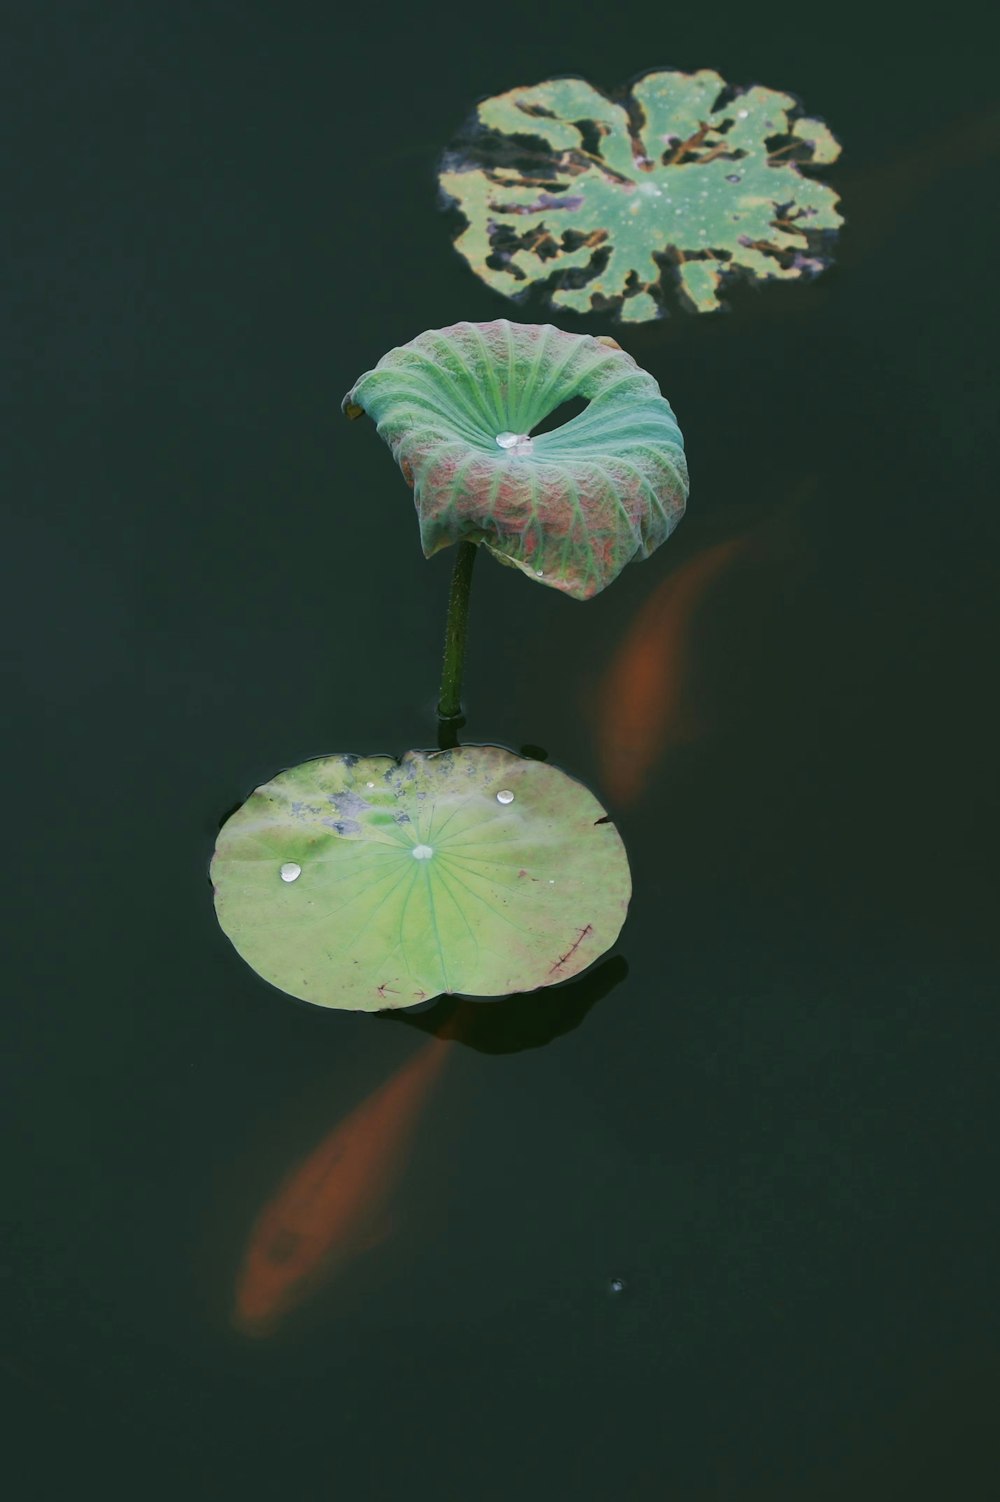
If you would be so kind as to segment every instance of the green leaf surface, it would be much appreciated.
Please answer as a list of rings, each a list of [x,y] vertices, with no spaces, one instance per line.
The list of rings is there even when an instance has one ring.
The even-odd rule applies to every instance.
[[[615,942],[624,921],[632,886],[627,859],[620,836],[590,791],[558,769],[493,746],[470,746],[439,753],[409,752],[401,759],[334,755],[302,763],[257,789],[220,831],[211,870],[219,923],[246,962],[267,981],[296,997],[322,1006],[367,1011],[407,1007],[444,992],[478,996],[528,991],[564,981],[587,967]]]
[[[614,307],[625,321],[644,321],[661,315],[665,278],[675,282],[683,306],[701,312],[716,311],[729,278],[796,280],[827,265],[827,243],[841,222],[836,192],[802,171],[833,163],[841,148],[824,122],[803,117],[793,96],[760,86],[734,93],[716,71],[694,72],[659,71],[644,75],[620,105],[580,79],[556,79],[487,99],[478,106],[478,133],[447,157],[439,182],[468,222],[456,245],[478,276],[508,297],[534,282],[547,283],[553,304],[582,312]]]
[[[354,385],[342,404],[349,417],[369,413],[413,489],[425,557],[463,538],[482,543],[503,562],[518,567],[531,578],[582,600],[593,596],[613,580],[628,562],[645,558],[666,539],[682,516],[689,487],[682,438],[671,408],[654,379],[613,341],[563,332],[550,325],[526,325],[502,320],[483,324],[462,323],[423,334],[387,354]],[[584,411],[558,428],[532,436],[534,429],[557,407],[579,396],[590,403]]]

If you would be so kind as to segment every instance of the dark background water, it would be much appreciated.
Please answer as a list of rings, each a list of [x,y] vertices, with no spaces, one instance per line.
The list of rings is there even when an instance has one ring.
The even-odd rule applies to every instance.
[[[996,170],[991,49],[960,7],[918,30],[909,8],[581,7],[200,4],[12,6],[6,144],[5,547],[16,722],[7,736],[9,1147],[5,1192],[11,1495],[140,1497],[788,1499],[992,1495],[998,1356],[995,678],[993,580],[997,544],[988,299],[996,241],[984,180]],[[748,529],[764,542],[705,595],[689,663],[701,735],[662,756],[641,803],[612,810],[628,843],[637,893],[607,986],[564,999],[573,1026],[542,1047],[522,1012],[485,1047],[458,1046],[420,1124],[388,1238],[262,1342],[231,1328],[232,1289],[250,1224],[286,1170],[422,1045],[412,1028],[296,1006],[256,979],[217,932],[205,872],[219,818],[275,770],[324,751],[387,752],[430,744],[449,557],[421,560],[407,491],[374,433],[339,417],[341,393],[389,347],[456,319],[549,318],[537,299],[515,309],[480,284],[455,253],[435,196],[434,162],[479,97],[568,71],[610,88],[653,66],[716,67],[728,80],[793,90],[846,144],[833,173],[848,219],[837,267],[812,284],[738,293],[731,314],[614,330],[675,404],[694,480],[689,515],[668,547],[584,607],[483,560],[474,583],[468,736],[536,745],[603,796],[596,689],[638,608],[671,571],[710,543]],[[562,327],[605,333],[605,321],[559,317]]]

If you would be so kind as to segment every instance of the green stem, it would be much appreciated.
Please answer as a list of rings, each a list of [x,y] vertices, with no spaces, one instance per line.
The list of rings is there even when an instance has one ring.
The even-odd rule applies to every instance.
[[[472,573],[478,549],[477,544],[464,540],[458,544],[450,590],[445,636],[444,657],[438,712],[439,721],[456,721],[462,715],[461,692],[466,643],[468,610]]]

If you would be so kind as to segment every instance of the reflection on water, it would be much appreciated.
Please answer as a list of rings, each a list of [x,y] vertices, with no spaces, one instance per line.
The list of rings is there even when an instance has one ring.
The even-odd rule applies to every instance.
[[[241,1333],[257,1336],[271,1334],[291,1309],[359,1255],[386,1238],[391,1197],[408,1160],[417,1121],[446,1061],[451,1039],[436,1036],[326,1136],[311,1154],[293,1169],[258,1216],[252,1228],[237,1281],[233,1319]]]
[[[388,1022],[401,1023],[432,1034],[451,1033],[459,1043],[488,1054],[512,1053],[543,1046],[578,1027],[593,1007],[622,982],[629,972],[624,957],[616,956],[605,959],[580,976],[567,983],[490,1001],[443,996],[427,1007],[375,1014]]]

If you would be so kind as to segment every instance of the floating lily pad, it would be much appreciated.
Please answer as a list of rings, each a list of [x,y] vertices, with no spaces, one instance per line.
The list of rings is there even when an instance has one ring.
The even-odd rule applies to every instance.
[[[483,544],[496,556],[539,582],[581,599],[593,596],[615,578],[627,562],[644,559],[665,540],[682,516],[689,487],[682,438],[671,408],[654,379],[612,340],[566,333],[550,325],[522,325],[500,320],[484,324],[462,323],[423,334],[387,354],[357,382],[342,404],[349,417],[369,413],[413,488],[425,557],[464,538]],[[534,430],[553,410],[577,397],[589,401],[585,410],[558,428],[534,435]]]
[[[737,92],[711,69],[690,74],[663,70],[645,75],[619,104],[580,79],[557,79],[490,98],[478,105],[476,131],[445,160],[440,185],[469,221],[456,246],[480,277],[508,297],[535,282],[547,283],[554,304],[582,312],[615,307],[623,320],[644,321],[662,315],[664,266],[679,289],[682,304],[701,313],[720,309],[719,293],[731,277],[796,280],[827,265],[830,234],[842,223],[834,190],[802,172],[834,162],[841,147],[825,123],[804,116],[793,96],[760,86]]]
[[[218,921],[241,955],[260,976],[292,995],[321,1006],[370,1011],[410,1006],[442,993],[503,995],[555,984],[581,972],[613,944],[624,921],[632,884],[621,838],[589,790],[557,769],[492,746],[472,746],[439,753],[408,752],[399,763],[389,757],[327,756],[291,768],[256,790],[220,831],[212,866]]]

